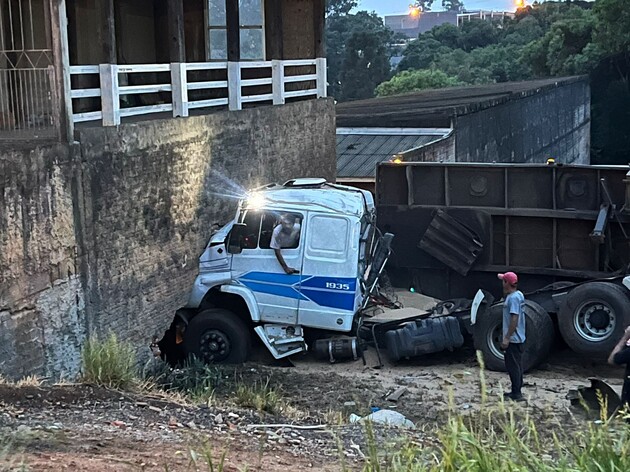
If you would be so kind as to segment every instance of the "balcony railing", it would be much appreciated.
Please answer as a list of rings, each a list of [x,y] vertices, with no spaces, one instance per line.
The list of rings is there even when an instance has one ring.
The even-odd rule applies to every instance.
[[[226,62],[125,65],[110,64],[71,66],[70,71],[72,82],[71,96],[73,104],[73,119],[75,123],[100,120],[104,126],[114,126],[121,123],[121,118],[134,116],[172,112],[173,117],[188,117],[191,110],[224,107],[230,110],[241,110],[244,104],[263,102],[279,105],[295,99],[326,96],[326,59],[319,58],[304,60],[276,60],[260,62]]]

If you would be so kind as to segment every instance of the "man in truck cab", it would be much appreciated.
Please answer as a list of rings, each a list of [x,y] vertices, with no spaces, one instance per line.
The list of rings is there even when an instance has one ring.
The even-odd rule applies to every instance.
[[[523,364],[522,360],[524,343],[526,338],[525,333],[525,315],[523,310],[523,306],[525,301],[524,295],[517,289],[518,277],[514,272],[508,272],[497,275],[502,282],[504,298],[503,311],[503,339],[501,343],[501,348],[504,352],[505,366],[510,378],[512,386],[511,392],[504,394],[505,397],[519,402],[523,398],[521,390],[523,383]]]
[[[274,250],[276,257],[286,274],[295,274],[299,273],[299,270],[289,267],[286,263],[282,254],[281,249],[285,248],[298,248],[301,226],[297,221],[296,215],[290,213],[286,213],[281,215],[279,223],[274,229],[271,238],[270,247]]]

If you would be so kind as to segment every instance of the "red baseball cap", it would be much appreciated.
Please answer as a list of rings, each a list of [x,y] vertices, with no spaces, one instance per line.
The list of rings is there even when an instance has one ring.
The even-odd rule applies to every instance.
[[[504,280],[509,284],[511,285],[515,285],[518,283],[518,279],[517,275],[513,272],[508,272],[504,273],[500,273],[497,275],[499,279]]]

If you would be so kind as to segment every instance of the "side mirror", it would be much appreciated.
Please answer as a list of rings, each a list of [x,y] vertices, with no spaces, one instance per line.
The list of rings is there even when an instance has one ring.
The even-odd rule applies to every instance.
[[[244,239],[246,235],[247,225],[243,223],[234,223],[229,236],[228,247],[228,252],[232,254],[241,254],[244,244]]]

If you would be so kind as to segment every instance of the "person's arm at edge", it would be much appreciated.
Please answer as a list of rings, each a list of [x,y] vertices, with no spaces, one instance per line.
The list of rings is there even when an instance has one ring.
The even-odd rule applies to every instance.
[[[621,363],[625,363],[615,359],[618,353],[620,353],[623,348],[630,337],[630,326],[628,326],[620,340],[615,347],[608,358],[608,363],[614,365]],[[630,350],[628,355],[630,356]]]

